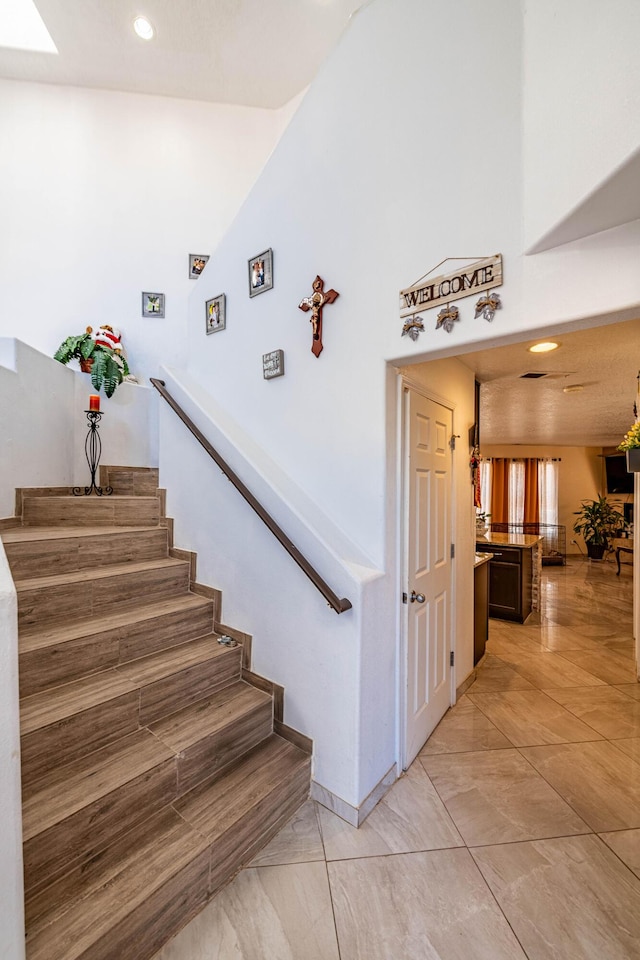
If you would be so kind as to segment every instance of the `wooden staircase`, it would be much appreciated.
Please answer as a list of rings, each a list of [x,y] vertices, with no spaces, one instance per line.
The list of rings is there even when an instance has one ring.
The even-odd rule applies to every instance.
[[[114,487],[113,497],[74,497],[56,489],[19,490],[16,526],[2,534],[18,595],[27,960],[148,960],[278,831],[309,793],[311,744],[274,718],[274,686],[248,672],[249,645],[221,646],[220,594],[194,583],[194,556],[170,548],[170,522],[164,522],[156,471],[103,467],[103,481]]]

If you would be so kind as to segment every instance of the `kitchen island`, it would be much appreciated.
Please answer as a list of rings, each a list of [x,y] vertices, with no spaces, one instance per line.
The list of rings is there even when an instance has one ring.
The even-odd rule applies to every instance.
[[[489,617],[523,623],[533,611],[539,610],[540,603],[541,553],[542,536],[504,533],[487,533],[484,537],[476,539],[476,553],[492,554],[489,563]]]

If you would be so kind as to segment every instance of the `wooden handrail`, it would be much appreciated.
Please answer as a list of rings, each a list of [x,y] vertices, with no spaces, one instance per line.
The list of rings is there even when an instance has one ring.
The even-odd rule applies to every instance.
[[[292,558],[325,598],[328,604],[339,614],[352,608],[351,602],[345,598],[340,599],[331,589],[320,575],[304,556],[216,450],[168,391],[164,382],[156,378],[150,378],[150,382],[166,401],[221,470],[278,540]]]

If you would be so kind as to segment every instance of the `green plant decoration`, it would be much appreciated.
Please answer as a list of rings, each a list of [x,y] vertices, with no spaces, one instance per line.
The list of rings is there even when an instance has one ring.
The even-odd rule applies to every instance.
[[[583,500],[581,510],[573,512],[578,518],[574,523],[573,530],[582,536],[586,544],[592,544],[596,546],[607,547],[610,540],[618,530],[623,530],[627,529],[627,523],[623,515],[611,505],[605,496],[599,494],[597,500]]]
[[[65,365],[74,359],[79,360],[81,371],[90,373],[93,386],[98,392],[103,387],[106,395],[109,399],[126,376],[130,375],[128,364],[121,351],[119,334],[115,333],[111,327],[102,326],[93,337],[90,325],[84,333],[67,337],[55,352],[54,358]],[[112,349],[106,342],[118,343],[118,348]]]

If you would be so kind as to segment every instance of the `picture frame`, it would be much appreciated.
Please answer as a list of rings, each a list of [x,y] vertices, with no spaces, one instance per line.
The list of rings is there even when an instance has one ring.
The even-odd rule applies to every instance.
[[[265,292],[273,288],[273,250],[270,248],[252,258],[248,262],[249,297],[253,297]]]
[[[226,329],[226,295],[223,293],[206,301],[206,331],[207,335]]]
[[[164,293],[142,292],[142,316],[146,318],[165,318],[165,297]]]
[[[262,355],[263,375],[263,379],[269,380],[284,376],[285,372],[284,359],[284,352],[281,348]]]
[[[203,255],[189,254],[189,279],[197,279],[202,273],[209,259],[209,255]]]

